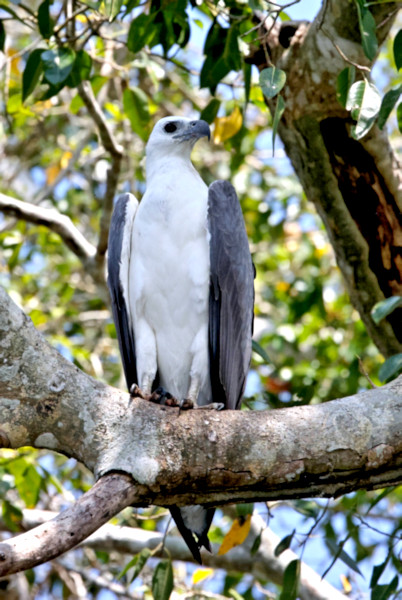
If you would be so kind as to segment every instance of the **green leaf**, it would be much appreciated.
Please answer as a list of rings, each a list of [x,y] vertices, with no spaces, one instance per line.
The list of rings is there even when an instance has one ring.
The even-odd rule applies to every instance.
[[[244,597],[238,592],[234,588],[230,588],[228,591],[229,596],[235,600],[244,600]]]
[[[24,70],[22,78],[22,100],[24,101],[34,90],[38,82],[40,77],[43,72],[43,65],[42,61],[41,56],[44,50],[42,49],[35,49],[29,54]]]
[[[237,27],[233,26],[228,30],[223,55],[224,60],[230,71],[231,70],[238,71],[241,67],[241,55],[239,49],[238,40],[239,32]]]
[[[7,527],[10,531],[15,532],[20,531],[20,525],[22,521],[23,515],[21,510],[16,506],[15,506],[8,501],[3,499],[2,506],[2,516],[5,523]]]
[[[154,34],[152,25],[156,15],[153,13],[149,15],[142,13],[132,21],[130,27],[127,40],[127,45],[130,51],[134,53],[137,53],[147,44]]]
[[[286,73],[280,69],[273,67],[269,67],[261,71],[259,78],[260,85],[263,93],[268,99],[275,97],[281,90],[285,84],[286,80]]]
[[[274,555],[277,557],[283,552],[289,548],[290,546],[296,530],[294,529],[291,534],[290,534],[286,536],[279,542],[274,551]]]
[[[118,579],[122,578],[131,568],[135,567],[131,580],[131,583],[137,577],[145,565],[148,559],[152,556],[152,552],[148,548],[144,548],[141,552],[133,557],[118,575]]]
[[[125,113],[129,119],[133,131],[145,141],[148,137],[149,132],[148,127],[150,121],[148,97],[146,95],[140,88],[135,87],[125,89],[123,93],[123,106]]]
[[[353,127],[352,134],[355,139],[361,139],[369,130],[373,124],[379,112],[381,104],[381,97],[376,87],[365,79],[354,83],[349,90],[346,105],[346,109],[350,111],[353,119],[357,121],[356,125]]]
[[[0,51],[4,51],[5,39],[5,30],[4,25],[2,20],[0,20]]]
[[[15,476],[15,484],[21,498],[28,508],[33,508],[37,503],[42,481],[41,477],[33,465],[29,465],[20,476]]]
[[[252,11],[259,10],[265,10],[265,7],[263,2],[261,1],[263,0],[248,0],[248,4],[250,7]]]
[[[169,600],[173,587],[174,580],[173,579],[173,574],[172,565],[170,560],[165,560],[160,562],[156,567],[152,579],[152,592],[154,600]]]
[[[392,296],[380,302],[376,303],[371,311],[371,315],[375,323],[377,324],[386,317],[399,307],[402,307],[402,296]]]
[[[275,140],[277,132],[278,125],[281,118],[285,109],[285,102],[280,94],[277,99],[272,125],[272,150],[274,155],[275,149]]]
[[[399,30],[395,37],[393,45],[393,49],[394,57],[396,68],[398,70],[402,68],[402,29],[400,30]]]
[[[394,593],[397,589],[398,585],[398,576],[396,575],[388,585],[377,585],[372,589],[371,596],[371,600],[388,600]]]
[[[370,582],[370,588],[374,588],[385,569],[386,566],[388,562],[389,557],[387,557],[385,561],[379,565],[374,566]]]
[[[383,129],[384,125],[400,96],[402,92],[402,85],[397,88],[388,91],[383,97],[379,113],[378,120],[378,128]]]
[[[376,496],[372,499],[369,505],[369,510],[370,510],[375,506],[385,497],[391,493],[395,488],[393,487],[388,487],[383,490]]]
[[[214,94],[217,86],[224,77],[230,72],[230,68],[226,63],[222,55],[218,60],[212,56],[207,56],[202,67],[200,75],[200,88],[208,87],[213,95]]]
[[[379,370],[378,376],[380,381],[384,382],[398,375],[402,370],[402,352],[392,356],[385,361],[381,366]]]
[[[121,7],[123,3],[123,0],[104,0],[104,12],[107,17],[108,17],[109,21],[109,22],[113,21],[120,11]]]
[[[307,500],[297,500],[294,504],[295,510],[301,514],[307,517],[317,519],[319,513],[319,509],[315,501]]]
[[[44,0],[40,5],[38,9],[38,22],[39,30],[41,34],[44,39],[49,39],[53,33],[53,29],[54,23],[50,15],[50,0]]]
[[[296,600],[298,595],[299,582],[300,578],[300,560],[292,560],[287,566],[284,572],[283,583],[282,591],[279,597],[279,600]]]
[[[233,69],[237,69],[239,65],[239,55],[237,37],[236,31],[232,31],[221,27],[215,20],[208,31],[204,47],[204,53],[206,57],[200,73],[200,87],[208,87],[213,95],[219,82]],[[237,45],[234,59],[230,55],[230,48]]]
[[[398,127],[399,130],[402,134],[402,101],[397,107],[396,112]]]
[[[250,550],[250,553],[252,556],[256,554],[259,549],[260,545],[261,545],[262,533],[263,530],[261,530],[254,540],[252,546]]]
[[[102,3],[102,0],[95,1],[87,0],[81,0],[81,3],[84,4],[94,10],[99,10],[100,7]]]
[[[200,118],[210,124],[213,122],[216,117],[220,107],[221,103],[221,101],[215,98],[214,97],[202,111],[201,110]]]
[[[342,545],[339,544],[332,539],[326,537],[326,543],[331,552],[336,558],[340,558],[344,563],[357,573],[361,575],[362,574],[357,564],[343,549]]]
[[[246,503],[242,504],[237,504],[236,507],[236,512],[237,516],[241,516],[244,517],[253,513],[254,507],[254,503]]]
[[[269,357],[265,350],[259,343],[254,340],[252,340],[252,350],[262,358],[266,364],[272,364],[272,362]]]
[[[75,52],[68,48],[58,48],[54,50],[47,50],[42,52],[41,56],[44,66],[44,75],[47,82],[54,86],[57,86],[64,82],[70,74],[72,70],[75,58]]]
[[[243,76],[244,80],[245,100],[245,107],[248,104],[250,96],[251,85],[252,65],[248,63],[244,62],[243,63]]]
[[[359,25],[362,41],[362,47],[367,58],[372,61],[375,57],[378,49],[378,44],[376,34],[376,24],[373,16],[366,4],[365,0],[355,0],[357,8],[358,14]]]
[[[346,107],[348,92],[351,86],[355,80],[355,74],[356,70],[354,66],[349,66],[342,70],[339,74],[337,78],[336,91],[337,89],[337,98],[340,104],[344,107]]]
[[[66,85],[67,85],[71,88],[77,87],[82,80],[89,80],[92,67],[92,59],[88,53],[84,50],[77,50],[76,55],[71,73],[66,81]]]

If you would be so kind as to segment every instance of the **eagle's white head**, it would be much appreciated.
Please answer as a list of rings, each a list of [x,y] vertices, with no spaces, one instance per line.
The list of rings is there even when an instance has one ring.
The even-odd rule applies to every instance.
[[[166,156],[172,153],[177,154],[190,154],[193,147],[197,140],[203,137],[210,137],[210,129],[208,123],[202,120],[193,120],[183,117],[168,116],[161,119],[157,122],[149,138],[146,148],[147,158],[152,154],[162,152]]]

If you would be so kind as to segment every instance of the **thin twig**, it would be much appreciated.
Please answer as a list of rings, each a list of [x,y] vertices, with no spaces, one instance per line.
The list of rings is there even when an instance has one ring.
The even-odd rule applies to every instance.
[[[95,260],[101,264],[103,263],[107,248],[110,220],[113,207],[113,201],[116,191],[121,168],[121,163],[123,156],[123,147],[117,142],[111,128],[104,115],[98,102],[93,93],[91,85],[86,81],[82,81],[78,88],[79,93],[89,113],[97,127],[101,141],[105,149],[111,156],[111,165],[107,173],[106,191],[103,201],[103,210],[100,222],[100,231]]]
[[[328,37],[341,57],[348,63],[360,70],[363,71],[370,73],[371,69],[370,68],[363,65],[361,65],[353,61],[347,57],[337,44],[329,32],[323,27],[321,27],[321,31]]]
[[[87,6],[80,8],[75,11],[64,20],[61,24],[56,27],[55,27],[53,32],[55,35],[59,33],[62,29],[66,28],[68,24],[72,21],[79,15],[87,11]]]

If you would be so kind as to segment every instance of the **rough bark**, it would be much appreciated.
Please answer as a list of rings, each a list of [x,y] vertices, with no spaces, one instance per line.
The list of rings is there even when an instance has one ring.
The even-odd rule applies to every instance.
[[[312,25],[305,23],[294,25],[284,24],[273,29],[266,38],[273,63],[287,73],[287,83],[282,93],[286,102],[286,108],[278,129],[286,151],[301,182],[307,197],[314,203],[327,231],[352,302],[360,314],[370,335],[385,357],[402,351],[402,310],[398,310],[376,325],[370,313],[375,303],[389,296],[402,294],[402,175],[398,161],[393,152],[386,133],[375,126],[361,141],[353,139],[351,131],[353,123],[349,113],[341,106],[336,97],[336,79],[342,69],[349,66],[340,53],[366,69],[371,66],[363,52],[355,3],[348,0],[327,0]],[[399,3],[385,3],[370,7],[377,23],[377,36],[379,45],[386,39],[397,12]],[[259,49],[252,59],[261,70],[267,66],[264,52]],[[276,103],[275,99],[266,102],[273,113]]]
[[[177,409],[161,407],[129,396],[89,377],[57,353],[34,328],[31,322],[0,287],[0,445],[15,448],[31,446],[53,450],[77,458],[101,478],[95,491],[91,490],[85,512],[77,505],[69,521],[62,513],[54,527],[61,527],[64,550],[75,545],[125,506],[209,504],[214,505],[234,502],[319,496],[335,496],[360,488],[370,489],[397,484],[402,481],[402,377],[389,385],[325,404],[262,412],[196,410],[179,413]],[[17,553],[13,548],[33,547],[28,539],[7,543],[12,549],[1,548],[3,567],[10,561],[15,564]],[[46,529],[34,539],[40,540],[38,554],[48,560],[48,549],[55,530]],[[125,490],[115,503],[104,510],[99,510],[99,488],[103,498],[116,496],[115,484]],[[88,514],[93,516],[88,524]]]

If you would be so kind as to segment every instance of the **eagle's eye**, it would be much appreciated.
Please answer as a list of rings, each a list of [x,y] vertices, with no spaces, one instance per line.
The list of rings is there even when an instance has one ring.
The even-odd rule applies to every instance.
[[[167,133],[171,133],[177,130],[177,128],[176,124],[172,122],[168,122],[165,126],[164,129]]]

